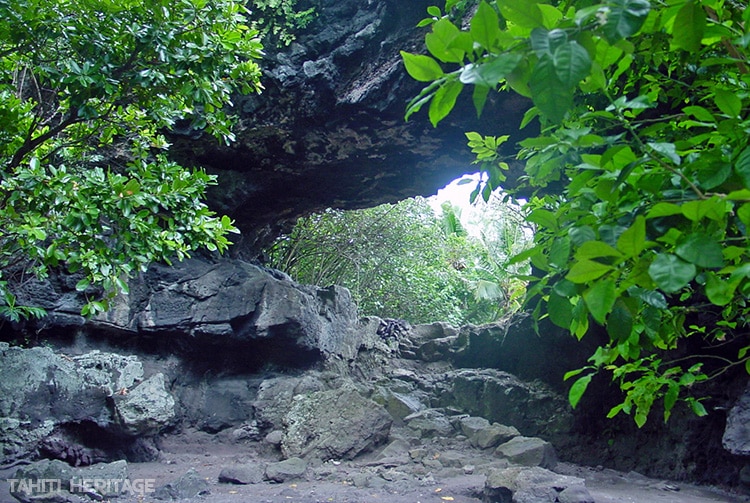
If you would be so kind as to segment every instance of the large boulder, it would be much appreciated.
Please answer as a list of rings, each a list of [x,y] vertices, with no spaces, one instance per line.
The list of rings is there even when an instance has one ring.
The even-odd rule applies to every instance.
[[[60,439],[43,444],[53,432],[70,425],[97,429],[98,433],[120,439],[124,437],[133,439],[157,433],[175,419],[174,400],[165,388],[163,375],[157,374],[142,382],[144,374],[142,363],[135,357],[97,351],[71,357],[55,353],[50,348],[40,347],[25,349],[0,342],[0,444],[2,448],[0,463],[27,456],[42,447],[74,464],[87,464],[93,460],[90,453],[69,445],[59,446]]]
[[[318,353],[333,353],[353,357],[359,344],[353,337],[358,319],[355,306],[348,291],[340,287],[321,288],[299,285],[286,275],[237,260],[226,259],[215,262],[191,259],[170,267],[155,265],[131,289],[130,295],[115,304],[113,309],[95,321],[94,325],[132,332],[169,334],[174,332],[236,340],[266,339],[266,343],[288,344],[290,349]]]
[[[594,503],[594,499],[586,489],[584,480],[576,477],[560,475],[542,468],[511,467],[492,471],[488,474],[485,484],[483,499],[484,503],[544,503],[549,502],[572,503]]]
[[[370,451],[387,440],[393,419],[383,407],[368,399],[364,398],[352,386],[340,389],[318,392],[297,396],[292,407],[285,418],[286,429],[281,445],[282,453],[287,457],[307,457],[325,461],[330,460],[353,459],[360,454]]]

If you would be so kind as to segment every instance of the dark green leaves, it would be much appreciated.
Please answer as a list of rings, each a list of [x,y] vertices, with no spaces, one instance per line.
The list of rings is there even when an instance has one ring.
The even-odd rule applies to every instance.
[[[649,267],[648,271],[650,276],[663,291],[670,293],[678,291],[692,281],[696,274],[696,269],[695,265],[685,262],[676,256],[669,254],[659,254]]]
[[[674,21],[674,26],[672,32],[672,42],[675,47],[688,51],[699,51],[706,26],[706,12],[700,2],[696,0],[688,0],[678,12]]]
[[[641,28],[650,10],[650,3],[646,0],[615,0],[608,3],[606,10],[600,10],[601,14],[606,20],[602,29],[605,36],[611,42],[615,42],[621,39],[626,38],[636,33]]]

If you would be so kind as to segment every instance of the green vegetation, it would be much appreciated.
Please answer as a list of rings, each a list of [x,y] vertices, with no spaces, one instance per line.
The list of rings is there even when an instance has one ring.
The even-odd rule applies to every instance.
[[[430,55],[402,53],[407,72],[427,87],[408,105],[407,118],[428,104],[428,116],[435,126],[450,113],[462,88],[470,86],[477,113],[481,113],[490,91],[515,91],[533,102],[519,127],[538,122],[541,132],[521,142],[517,158],[525,162],[525,182],[537,195],[529,202],[527,219],[536,225],[535,245],[514,260],[530,259],[534,267],[526,303],[537,319],[547,318],[582,339],[594,325],[603,326],[610,339],[591,356],[589,366],[571,372],[570,401],[575,407],[595,373],[608,372],[623,392],[623,401],[608,414],[627,413],[642,427],[657,399],[666,422],[678,400],[686,402],[698,416],[707,412],[691,386],[740,365],[750,370],[748,331],[750,280],[750,137],[749,12],[744,3],[730,0],[630,0],[541,2],[532,0],[480,1],[465,24],[446,15],[458,1],[448,0],[444,9],[429,7],[425,43]],[[475,191],[486,197],[503,183],[507,165],[496,149],[507,137],[486,137],[468,132],[469,143],[489,180]]]
[[[298,11],[298,0],[253,0],[248,6],[250,10],[251,26],[258,31],[265,45],[287,46],[296,39],[296,33],[305,28],[312,22],[316,14],[316,8],[311,6]]]
[[[197,248],[222,251],[228,246],[227,233],[236,231],[229,218],[214,215],[202,201],[205,188],[215,182],[214,177],[176,165],[164,156],[169,145],[159,131],[181,122],[182,126],[203,129],[226,142],[232,141],[231,120],[224,111],[233,92],[258,92],[260,72],[255,60],[262,55],[256,32],[247,26],[244,4],[236,0],[0,0],[0,284],[1,314],[10,319],[44,314],[40,309],[17,305],[16,288],[31,275],[43,279],[57,267],[79,275],[77,289],[92,295],[82,314],[93,315],[107,308],[107,300],[119,290],[127,291],[127,276],[144,269],[150,262],[184,258]],[[103,286],[103,293],[89,285]]]
[[[324,286],[338,284],[349,288],[361,311],[365,314],[403,318],[413,323],[448,321],[456,325],[490,322],[518,308],[519,297],[523,295],[523,283],[511,278],[502,265],[502,259],[521,249],[526,242],[515,215],[498,202],[489,206],[497,218],[483,221],[483,239],[469,236],[460,223],[456,208],[444,203],[442,217],[438,219],[425,199],[416,198],[364,210],[350,211],[331,210],[299,219],[291,233],[280,238],[268,252],[270,265],[288,273],[299,282]],[[491,252],[504,249],[505,254]]]

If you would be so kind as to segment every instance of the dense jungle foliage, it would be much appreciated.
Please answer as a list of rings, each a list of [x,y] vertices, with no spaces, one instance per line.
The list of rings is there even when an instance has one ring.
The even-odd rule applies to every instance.
[[[517,208],[506,205],[498,197],[482,205],[482,220],[473,224],[477,235],[469,235],[461,221],[461,209],[443,202],[441,215],[437,216],[426,199],[414,198],[392,204],[356,211],[331,210],[299,219],[291,233],[279,238],[267,252],[269,265],[286,272],[299,282],[323,286],[338,284],[349,288],[362,314],[386,317],[398,316],[412,323],[447,321],[457,326],[469,323],[479,324],[493,321],[518,309],[524,292],[524,282],[513,278],[505,262],[530,243]]]
[[[433,6],[420,26],[429,28],[424,41],[429,54],[401,53],[408,73],[427,87],[407,106],[406,118],[425,107],[434,126],[449,114],[463,88],[470,88],[477,113],[482,113],[489,92],[516,92],[533,102],[518,128],[536,121],[541,131],[520,143],[516,159],[525,162],[524,189],[536,191],[528,206],[527,220],[536,224],[535,245],[514,260],[531,259],[534,269],[525,303],[538,320],[546,317],[581,339],[596,325],[603,326],[610,339],[590,357],[590,365],[571,372],[570,401],[575,407],[595,373],[608,372],[623,392],[623,401],[608,414],[628,413],[642,427],[657,400],[665,421],[678,401],[685,401],[699,416],[707,413],[696,384],[743,365],[750,372],[748,329],[750,281],[750,134],[749,97],[750,12],[745,3],[732,0],[573,0],[553,2],[530,0],[480,1],[463,16],[468,3],[448,0],[443,9]],[[497,149],[508,136],[491,137],[468,132],[468,141],[488,179],[474,193],[485,197],[502,185],[507,164]]]
[[[161,131],[172,127],[204,129],[225,142],[232,141],[232,119],[224,112],[234,92],[252,93],[261,91],[260,70],[256,62],[262,53],[257,30],[248,27],[248,9],[238,0],[115,1],[109,0],[1,0],[0,5],[0,300],[0,314],[12,320],[45,313],[39,309],[16,302],[17,287],[30,277],[45,278],[53,268],[62,268],[81,277],[76,288],[92,295],[82,314],[91,316],[107,308],[107,299],[117,291],[127,291],[127,277],[153,262],[184,258],[197,248],[222,251],[230,244],[226,235],[236,230],[228,217],[215,215],[203,202],[204,189],[216,180],[202,171],[188,169],[168,160],[165,153],[169,146]]]

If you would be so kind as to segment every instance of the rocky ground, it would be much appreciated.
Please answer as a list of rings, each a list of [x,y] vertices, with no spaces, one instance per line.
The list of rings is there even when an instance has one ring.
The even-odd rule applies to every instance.
[[[378,503],[475,503],[479,501],[505,503],[567,502],[626,503],[679,503],[748,502],[750,497],[739,492],[648,478],[634,472],[626,473],[559,462],[553,464],[550,471],[535,467],[521,470],[537,470],[536,476],[562,476],[563,483],[582,481],[589,495],[576,494],[570,498],[550,499],[541,483],[537,494],[516,495],[516,499],[502,499],[502,495],[490,494],[488,474],[503,472],[514,466],[489,450],[478,449],[462,436],[436,438],[415,444],[408,442],[410,432],[396,428],[391,442],[386,447],[352,460],[332,460],[316,463],[302,462],[297,465],[282,460],[282,454],[266,442],[241,444],[225,441],[219,436],[192,431],[165,437],[160,458],[154,462],[128,464],[129,480],[151,479],[156,492],[143,495],[123,495],[111,501],[119,503],[146,503],[166,500],[201,503]],[[13,478],[15,469],[0,471],[0,502],[18,502],[9,493],[8,478]],[[87,502],[95,499],[65,493],[65,499],[54,501]]]

